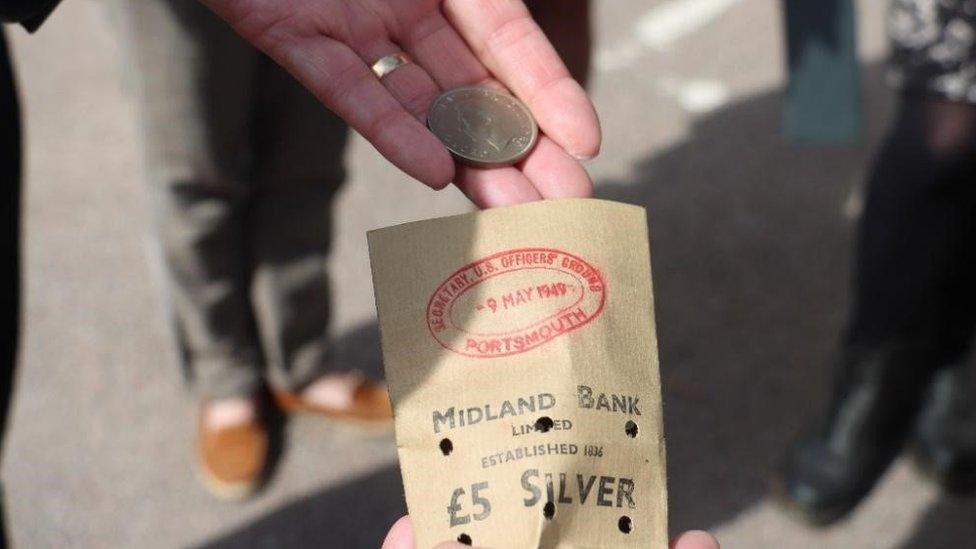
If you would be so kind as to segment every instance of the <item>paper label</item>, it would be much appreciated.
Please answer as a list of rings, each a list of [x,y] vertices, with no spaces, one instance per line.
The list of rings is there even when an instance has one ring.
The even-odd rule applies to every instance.
[[[482,547],[667,547],[667,519],[665,456],[646,220],[643,208],[598,200],[572,199],[542,202],[396,226],[368,233],[386,371],[396,418],[396,432],[406,496],[419,548],[454,539]]]

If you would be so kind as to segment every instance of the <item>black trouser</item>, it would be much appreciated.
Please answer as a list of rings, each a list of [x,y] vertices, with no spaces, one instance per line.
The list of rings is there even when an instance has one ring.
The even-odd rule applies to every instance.
[[[19,254],[21,171],[21,154],[19,114],[14,81],[2,28],[0,28],[0,282],[0,356],[0,446],[0,453],[3,448],[3,439],[12,389],[16,359],[19,312]],[[0,522],[0,547],[6,547],[5,530]],[[0,506],[0,521],[3,520],[3,510]],[[0,504],[2,506],[2,492],[0,492]]]
[[[876,159],[869,184],[857,256],[853,311],[848,336],[848,344],[872,346],[892,343],[920,350],[925,362],[918,367],[935,369],[963,359],[969,347],[976,322],[976,147],[976,106],[905,96],[896,121]]]

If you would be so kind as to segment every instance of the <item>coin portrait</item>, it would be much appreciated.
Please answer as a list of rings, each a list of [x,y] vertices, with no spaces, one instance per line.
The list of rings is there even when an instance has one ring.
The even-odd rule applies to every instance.
[[[522,159],[530,152],[538,137],[537,126],[528,108],[519,100],[506,92],[484,87],[468,87],[446,91],[434,101],[428,113],[428,126],[459,162],[478,167],[495,167],[511,165]]]

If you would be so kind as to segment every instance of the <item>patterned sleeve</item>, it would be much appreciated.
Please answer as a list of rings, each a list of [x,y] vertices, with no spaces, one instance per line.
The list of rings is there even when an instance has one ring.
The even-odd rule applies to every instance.
[[[976,103],[976,0],[892,0],[888,29],[891,42],[891,62],[888,72],[889,81],[897,87],[910,92],[918,92],[951,100]]]

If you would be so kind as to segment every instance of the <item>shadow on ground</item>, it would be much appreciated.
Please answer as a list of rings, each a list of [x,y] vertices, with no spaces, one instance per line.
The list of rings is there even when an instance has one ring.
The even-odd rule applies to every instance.
[[[797,145],[779,135],[783,98],[781,91],[754,96],[697,121],[686,142],[637,164],[632,180],[606,182],[597,192],[602,197],[646,206],[649,215],[668,445],[671,531],[715,526],[729,520],[764,497],[785,449],[810,416],[819,412],[825,398],[832,352],[846,314],[851,246],[859,204],[859,187],[873,149],[884,131],[895,98],[883,85],[879,66],[864,70],[867,127],[861,140],[849,146]],[[917,540],[935,536],[939,543],[910,542],[906,547],[963,547],[972,543],[972,524],[963,515],[976,516],[974,501],[944,499],[920,519]]]
[[[360,371],[373,379],[380,379],[384,378],[379,329],[376,322],[368,322],[360,325],[344,333],[335,340],[333,344],[335,355],[335,363],[341,367]]]
[[[399,472],[396,467],[390,466],[369,475],[292,502],[253,522],[212,542],[202,545],[200,549],[227,549],[284,547],[297,548],[311,547],[330,548],[379,548],[387,531],[394,521],[406,513]]]
[[[849,273],[849,254],[857,209],[857,190],[873,147],[880,138],[892,105],[892,96],[882,85],[878,66],[865,70],[866,135],[850,146],[800,146],[779,136],[783,97],[780,91],[754,96],[698,120],[685,141],[638,163],[627,180],[602,182],[599,197],[643,205],[649,214],[668,444],[671,531],[713,527],[731,520],[766,496],[769,481],[792,437],[822,405],[834,342],[844,321]],[[394,467],[351,483],[331,489],[291,504],[206,547],[298,546],[377,547],[387,526],[403,511],[400,479]],[[917,533],[905,548],[970,546],[974,501],[946,499],[935,504],[919,522]],[[338,354],[357,364],[379,364],[379,344],[375,326],[367,325],[339,340]]]
[[[872,143],[878,139],[889,101],[873,71],[868,76],[868,127],[862,140],[848,146],[798,145],[781,136],[782,92],[757,95],[698,120],[683,143],[639,163],[629,180],[605,182],[598,190],[599,197],[642,205],[648,209],[668,444],[671,523],[673,531],[713,526],[728,520],[763,497],[784,448],[804,422],[820,406],[833,344],[845,316],[850,246],[854,224],[844,210],[853,203]]]
[[[973,520],[976,515],[976,506],[971,498],[945,497],[928,509],[924,516],[919,519],[917,528],[911,538],[902,545],[901,549],[931,549],[972,547],[976,536],[976,525]]]

